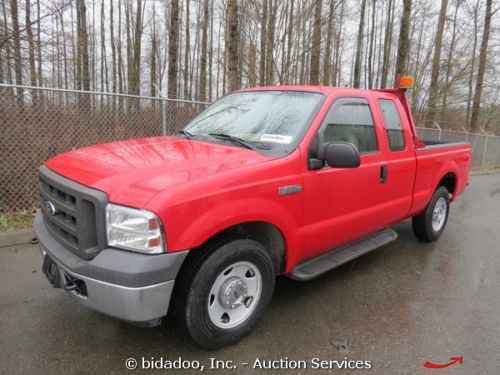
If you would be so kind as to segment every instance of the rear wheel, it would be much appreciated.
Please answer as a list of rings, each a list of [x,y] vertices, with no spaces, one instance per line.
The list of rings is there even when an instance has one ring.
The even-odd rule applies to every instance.
[[[273,263],[265,248],[258,242],[246,239],[238,239],[207,250],[196,259],[190,267],[186,267],[187,274],[181,280],[182,284],[177,294],[182,301],[177,301],[177,318],[194,341],[203,347],[212,349],[224,346],[234,342],[248,334],[256,322],[260,319],[270,302],[273,293],[275,279]]]
[[[412,225],[415,236],[424,241],[431,242],[437,240],[444,230],[448,219],[450,203],[448,190],[441,185],[435,192],[431,200],[425,210],[421,213],[413,218]]]

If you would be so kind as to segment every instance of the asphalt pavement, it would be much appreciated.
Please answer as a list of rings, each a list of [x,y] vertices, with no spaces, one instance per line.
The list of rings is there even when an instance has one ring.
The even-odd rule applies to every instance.
[[[407,221],[397,226],[398,240],[309,282],[296,282],[283,277],[279,278],[272,304],[265,317],[248,337],[236,344],[216,351],[208,351],[197,347],[168,319],[158,328],[140,328],[112,319],[81,306],[59,289],[53,289],[41,272],[41,260],[36,246],[24,245],[0,249],[0,374],[28,374],[136,373],[125,366],[163,367],[163,370],[144,370],[143,373],[200,373],[192,367],[204,366],[204,373],[218,373],[225,366],[224,373],[280,373],[459,374],[500,374],[500,174],[471,177],[469,189],[452,204],[450,219],[445,232],[436,243],[418,242],[411,232],[411,222]],[[354,361],[363,361],[364,370],[339,370],[338,366],[348,363],[353,367]],[[442,369],[429,369],[424,366],[425,361],[439,365],[454,364]],[[188,370],[164,370],[179,365],[179,358]],[[273,366],[274,370],[258,370],[267,366]],[[296,371],[285,367],[300,367]],[[325,370],[315,369],[325,365]]]

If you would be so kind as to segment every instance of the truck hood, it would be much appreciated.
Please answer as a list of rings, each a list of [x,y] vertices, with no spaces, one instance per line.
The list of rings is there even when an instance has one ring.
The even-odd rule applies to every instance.
[[[152,138],[136,139],[92,146],[75,150],[58,155],[46,162],[47,167],[60,175],[89,187],[103,191],[107,194],[110,201],[135,207],[142,207],[157,193],[175,185],[191,182],[216,173],[221,173],[232,169],[265,161],[270,159],[255,151],[233,146],[172,137],[154,137]]]

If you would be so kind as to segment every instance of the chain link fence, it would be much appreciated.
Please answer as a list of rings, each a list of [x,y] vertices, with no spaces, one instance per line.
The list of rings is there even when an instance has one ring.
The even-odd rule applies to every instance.
[[[0,84],[0,213],[32,208],[38,206],[37,179],[37,169],[46,160],[53,156],[72,149],[94,144],[141,137],[169,135],[181,128],[208,104],[194,101],[171,100],[162,98],[56,89]]]
[[[83,146],[132,138],[167,135],[171,134],[180,129],[200,111],[206,107],[207,103],[131,95],[44,88],[0,84],[0,213],[29,209],[38,206],[37,183],[37,169],[44,161],[57,154]],[[473,150],[473,167],[491,168],[500,166],[500,137],[441,129],[437,125],[438,129],[417,127],[421,139],[471,142]]]
[[[491,169],[500,167],[500,137],[485,134],[471,133],[465,131],[446,130],[441,128],[436,123],[436,128],[417,127],[418,137],[424,140],[440,140],[452,142],[470,142],[472,149],[472,167],[476,169]]]

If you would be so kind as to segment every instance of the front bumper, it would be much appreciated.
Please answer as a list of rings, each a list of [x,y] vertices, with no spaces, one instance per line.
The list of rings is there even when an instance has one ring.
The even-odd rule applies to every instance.
[[[63,287],[68,280],[77,280],[84,287],[66,291],[69,295],[87,307],[103,313],[126,321],[148,325],[153,325],[161,323],[161,318],[167,314],[176,276],[188,252],[187,251],[157,255],[149,255],[109,248],[102,250],[95,258],[88,260],[80,258],[61,245],[50,233],[45,226],[42,215],[38,214],[34,223],[34,229],[39,242],[42,257],[49,256],[58,267],[60,284],[55,287]]]

